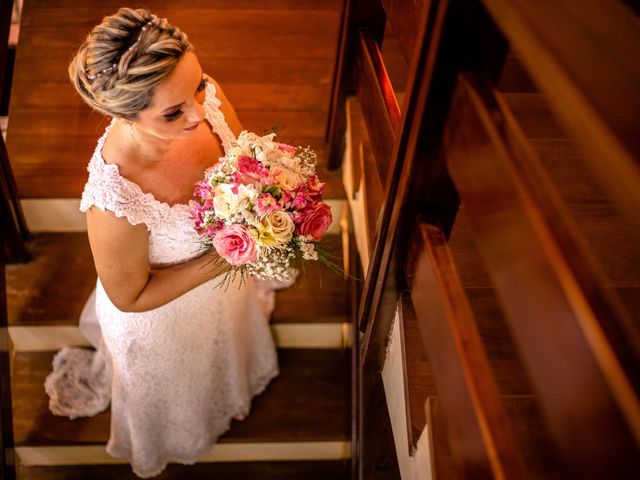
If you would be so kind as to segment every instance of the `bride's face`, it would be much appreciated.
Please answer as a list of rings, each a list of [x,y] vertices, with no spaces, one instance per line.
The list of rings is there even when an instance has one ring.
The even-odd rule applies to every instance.
[[[165,140],[185,138],[193,134],[205,118],[205,113],[203,107],[206,83],[203,76],[203,72],[195,54],[191,52],[185,52],[171,74],[154,89],[151,105],[139,114],[137,119],[133,122],[136,129],[150,136]]]

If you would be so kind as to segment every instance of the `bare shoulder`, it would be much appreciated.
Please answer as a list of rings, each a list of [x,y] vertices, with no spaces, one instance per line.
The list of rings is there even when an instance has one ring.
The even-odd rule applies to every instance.
[[[225,94],[225,93],[219,83],[209,75],[205,74],[204,76],[206,80],[214,85],[216,90],[216,96],[221,102],[220,110],[222,111],[229,126],[235,135],[238,136],[243,129],[244,129],[233,106]]]

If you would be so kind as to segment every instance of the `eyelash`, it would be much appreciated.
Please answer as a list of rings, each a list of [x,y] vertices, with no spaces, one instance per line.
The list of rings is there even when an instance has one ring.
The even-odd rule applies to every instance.
[[[164,115],[165,119],[166,122],[170,122],[174,121],[178,119],[182,116],[183,112],[183,111],[179,109],[175,111],[168,114]],[[203,78],[197,88],[196,91],[198,93],[202,92],[205,88],[208,82],[205,78]]]

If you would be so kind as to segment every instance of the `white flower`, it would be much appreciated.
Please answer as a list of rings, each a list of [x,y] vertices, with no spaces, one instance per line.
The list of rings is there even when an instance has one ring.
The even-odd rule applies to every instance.
[[[239,185],[237,188],[237,193],[232,192],[234,187],[232,184],[224,183],[218,185],[215,189],[213,203],[216,215],[221,218],[228,219],[238,213],[242,214],[250,209],[255,202],[257,195],[255,188],[251,185]]]
[[[227,184],[219,184],[215,189],[213,203],[215,212],[217,216],[226,219],[233,215],[237,211],[238,205],[238,196],[231,191],[233,185]]]

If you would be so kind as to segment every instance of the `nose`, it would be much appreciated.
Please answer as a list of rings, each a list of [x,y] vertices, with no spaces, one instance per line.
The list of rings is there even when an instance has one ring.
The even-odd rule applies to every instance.
[[[193,107],[189,109],[189,113],[188,117],[189,121],[194,122],[198,122],[202,121],[205,117],[205,112],[203,106],[197,102],[194,102],[191,106]]]

